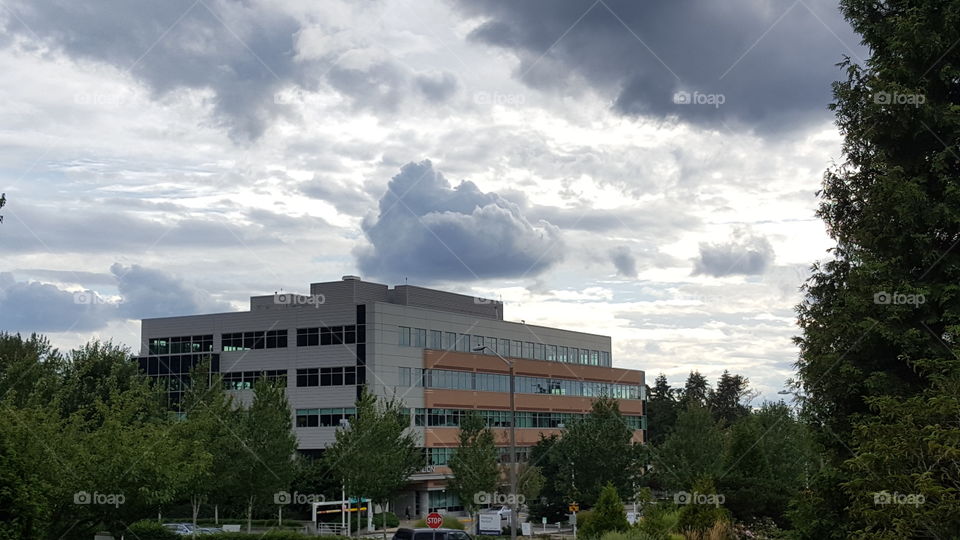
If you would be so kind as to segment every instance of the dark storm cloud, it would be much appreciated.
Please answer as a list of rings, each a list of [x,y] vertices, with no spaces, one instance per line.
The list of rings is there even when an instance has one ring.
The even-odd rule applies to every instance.
[[[557,2],[550,0],[453,0],[465,13],[485,19],[469,34],[473,41],[513,51],[519,57],[518,76],[531,87],[564,89],[585,83],[609,99],[618,113],[662,118],[674,115],[692,123],[721,127],[723,122],[767,129],[793,129],[797,123],[828,118],[826,107],[830,100],[830,83],[841,75],[834,65],[846,54],[855,57],[866,55],[857,38],[839,14],[835,1],[811,0],[806,2],[741,0],[648,1],[622,0]],[[720,106],[707,103],[710,95],[722,95]],[[685,95],[677,92],[687,92],[692,103],[674,103],[675,93],[682,102]]]
[[[521,213],[518,207],[493,193],[482,193],[473,182],[465,181],[453,188],[442,174],[434,169],[430,161],[404,164],[400,173],[393,177],[379,203],[379,216],[365,220],[363,228],[371,246],[358,249],[356,254],[360,270],[365,274],[392,280],[404,277],[426,280],[467,280],[493,278],[534,276],[540,274],[561,259],[563,251],[559,229],[546,222],[531,224]]]
[[[180,88],[210,89],[215,92],[214,110],[217,118],[236,139],[256,138],[263,132],[270,120],[282,111],[272,95],[287,84],[302,84],[306,82],[293,58],[293,36],[300,26],[296,20],[275,10],[262,9],[250,2],[175,0],[136,2],[125,0],[105,0],[96,3],[52,1],[16,1],[8,7],[17,15],[9,19],[7,29],[29,40],[36,39],[77,59],[103,61],[130,72],[148,85],[157,98]]]
[[[73,292],[63,290],[51,284],[36,282],[17,282],[11,273],[0,273],[0,331],[28,333],[32,332],[89,331],[100,329],[117,314],[115,306],[108,304],[92,290]]]
[[[637,265],[636,260],[628,248],[622,246],[620,247],[612,248],[609,252],[610,257],[614,265],[617,270],[617,274],[623,277],[634,278],[637,274]]]
[[[139,265],[132,265],[127,267],[115,262],[110,269],[117,281],[117,288],[123,300],[119,307],[120,315],[125,318],[134,319],[185,315],[214,312],[230,311],[230,305],[213,300],[209,293],[186,284],[183,280],[157,270],[145,268]]]
[[[283,244],[281,240],[258,225],[246,225],[220,220],[188,218],[167,223],[146,219],[129,212],[103,212],[94,210],[71,213],[42,208],[20,207],[17,214],[10,214],[4,221],[3,249],[7,253],[76,253],[130,251],[138,252],[153,249],[166,249],[173,246],[214,247],[233,247],[242,248],[267,244]]]
[[[694,260],[694,266],[693,275],[707,275],[718,277],[733,275],[754,275],[764,273],[774,260],[774,251],[768,240],[761,236],[756,236],[740,231],[735,234],[733,240],[725,243],[711,244],[701,244],[699,248],[699,257]]]
[[[53,284],[34,281],[17,281],[11,273],[0,273],[0,331],[21,332],[84,332],[102,329],[111,321],[117,320],[194,314],[230,310],[230,305],[212,299],[209,294],[190,285],[183,280],[162,272],[137,265],[126,267],[115,263],[110,269],[112,274],[112,286],[116,288],[122,298],[119,302],[92,289],[85,289],[74,292],[62,289]],[[90,273],[80,271],[73,278],[70,272],[56,271],[66,280],[79,280]]]

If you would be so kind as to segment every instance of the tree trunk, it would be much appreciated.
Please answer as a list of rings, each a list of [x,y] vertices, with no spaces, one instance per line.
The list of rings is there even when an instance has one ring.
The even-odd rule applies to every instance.
[[[215,509],[215,525],[219,525],[219,519],[218,508],[218,504],[216,504],[214,505]]]
[[[254,498],[253,496],[248,497],[247,518],[247,534],[251,533],[252,529],[252,513]]]
[[[192,516],[192,523],[195,529],[197,526],[197,520],[199,511],[200,503],[200,496],[196,495],[191,496]]]

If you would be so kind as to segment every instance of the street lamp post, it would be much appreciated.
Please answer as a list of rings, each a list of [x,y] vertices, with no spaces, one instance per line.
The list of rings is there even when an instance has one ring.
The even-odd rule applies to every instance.
[[[505,358],[496,351],[486,346],[482,346],[473,349],[474,352],[481,352],[485,350],[491,352],[507,365],[509,369],[511,422],[510,427],[510,482],[511,496],[509,501],[511,510],[510,517],[511,540],[516,540],[517,536],[518,510],[516,502],[517,500],[517,466],[516,443],[516,417],[515,394],[515,372],[513,362]]]

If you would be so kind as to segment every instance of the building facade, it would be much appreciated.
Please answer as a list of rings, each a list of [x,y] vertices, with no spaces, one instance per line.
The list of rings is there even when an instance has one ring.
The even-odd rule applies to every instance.
[[[377,396],[401,398],[410,410],[410,425],[425,449],[427,467],[411,477],[408,491],[393,502],[401,518],[407,509],[418,517],[429,511],[458,511],[463,505],[445,488],[450,472],[446,465],[457,443],[459,419],[470,410],[478,411],[493,429],[504,460],[509,461],[509,368],[492,351],[510,360],[515,366],[518,458],[522,459],[542,434],[559,433],[564,423],[589,412],[593,398],[604,395],[620,399],[620,408],[639,443],[645,438],[645,383],[643,371],[612,368],[610,337],[503,320],[502,302],[407,285],[390,287],[346,275],[341,281],[310,284],[310,295],[282,294],[252,297],[249,311],[142,320],[140,368],[150,377],[169,379],[171,405],[177,407],[181,394],[178,382],[199,362],[208,358],[212,370],[222,373],[225,386],[242,402],[250,399],[253,382],[262,375],[285,384],[300,450],[316,454],[334,442],[337,428],[354,413],[354,402],[364,387]]]

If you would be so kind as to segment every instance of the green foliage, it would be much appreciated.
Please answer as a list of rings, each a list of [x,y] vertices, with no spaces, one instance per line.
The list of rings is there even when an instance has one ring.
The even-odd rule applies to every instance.
[[[723,506],[708,504],[698,504],[695,500],[690,504],[682,505],[676,528],[685,534],[690,533],[704,533],[714,527],[718,522],[727,524],[731,521],[729,512]],[[693,493],[705,495],[714,495],[716,491],[711,480],[703,479],[693,483]]]
[[[610,483],[622,494],[632,496],[634,487],[642,472],[641,461],[641,445],[632,442],[633,431],[627,426],[619,410],[618,402],[612,398],[600,397],[593,402],[591,412],[582,419],[573,421],[547,458],[553,462],[557,472],[555,477],[544,474],[548,481],[556,482],[556,491],[565,499],[565,503],[576,501],[588,506],[596,503],[604,486]]]
[[[578,521],[579,529],[584,536],[589,538],[598,537],[609,531],[625,531],[631,528],[626,518],[624,506],[616,488],[609,482],[601,491],[597,504],[592,509],[585,523],[580,524],[578,514]]]
[[[249,540],[253,539],[264,540],[314,540],[318,537],[291,531],[269,531],[261,534],[259,533],[254,536],[246,533],[238,532],[224,532],[211,535],[203,535],[201,538],[213,540]],[[332,536],[323,536],[324,540],[351,540],[351,537],[331,535]]]
[[[138,540],[178,540],[182,537],[176,533],[166,528],[161,524],[152,520],[143,520],[131,524],[125,533],[125,537],[130,536]]]
[[[672,388],[664,374],[660,373],[656,378],[654,386],[650,390],[647,403],[647,418],[648,422],[647,443],[658,446],[663,442],[675,423],[679,408],[677,400],[677,391]]]
[[[464,530],[465,528],[464,524],[460,520],[453,516],[447,515],[443,515],[442,527],[451,529]],[[418,519],[413,527],[417,528],[426,528],[427,526],[425,519]]]
[[[449,466],[454,476],[449,480],[448,487],[457,494],[467,511],[473,514],[480,506],[476,502],[476,495],[482,492],[491,493],[496,490],[500,475],[494,436],[479,413],[472,412],[461,420],[459,435],[459,445],[449,462]]]
[[[728,431],[724,463],[724,474],[718,482],[725,499],[724,504],[738,520],[751,521],[763,517],[770,517],[783,527],[789,523],[786,514],[790,500],[802,489],[814,467],[815,454],[806,428],[783,403],[767,404],[733,424]]]
[[[869,400],[875,415],[855,424],[854,440],[859,452],[844,464],[852,473],[844,487],[853,500],[852,514],[867,524],[866,529],[857,533],[858,537],[897,538],[924,536],[938,538],[960,538],[960,466],[960,425],[957,421],[960,410],[960,368],[932,378],[932,386],[920,395],[908,398],[880,397]]]
[[[650,458],[660,483],[672,491],[689,490],[696,480],[703,478],[717,480],[724,471],[724,435],[708,409],[697,406],[691,406],[678,414],[677,425],[659,448],[646,448],[650,453]]]
[[[527,503],[531,517],[535,522],[546,516],[548,522],[557,522],[565,518],[570,500],[560,490],[557,479],[561,476],[560,465],[562,461],[557,458],[558,452],[554,451],[560,438],[556,434],[545,438],[542,434],[540,439],[530,452],[529,463],[536,463],[545,481],[537,498],[528,498]]]
[[[917,525],[920,512],[900,515],[904,508],[872,512],[863,507],[864,487],[873,484],[908,485],[927,493],[957,489],[952,462],[932,461],[923,472],[909,462],[891,469],[878,468],[884,461],[871,455],[845,464],[850,455],[862,456],[861,443],[877,453],[880,444],[870,432],[885,431],[893,436],[904,422],[884,414],[882,409],[911,404],[919,396],[933,404],[945,397],[933,378],[956,364],[960,289],[960,254],[954,249],[960,233],[960,157],[955,150],[960,134],[960,50],[947,46],[960,40],[960,4],[956,1],[877,2],[870,0],[841,0],[841,10],[872,53],[862,66],[843,61],[846,78],[834,85],[836,122],[844,137],[842,162],[825,173],[819,211],[835,244],[829,261],[815,266],[798,310],[800,329],[799,386],[804,392],[804,410],[823,450],[825,480],[812,483],[813,492],[797,502],[797,517],[811,520],[796,525],[833,537],[896,535]],[[911,433],[934,438],[924,451],[934,454],[960,445],[946,433]],[[954,525],[960,518],[932,505],[926,517],[936,527]],[[911,443],[894,436],[880,453],[905,454]],[[883,294],[922,295],[923,302],[887,301]],[[831,530],[814,525],[827,517],[838,524]],[[905,533],[909,536],[933,534],[921,528]],[[839,492],[833,485],[848,486]]]
[[[728,370],[724,370],[717,382],[716,388],[710,392],[706,401],[707,406],[711,411],[715,419],[725,425],[729,425],[749,414],[749,409],[745,403],[746,399],[750,394],[748,388],[749,380],[743,376],[730,374]]]
[[[671,505],[663,503],[649,504],[644,506],[642,516],[635,525],[634,528],[643,533],[652,539],[660,540],[664,540],[668,538],[670,533],[676,531],[680,516],[680,510]]]
[[[399,527],[399,518],[392,512],[387,512],[385,513],[375,513],[373,517],[373,526],[378,529]],[[355,531],[359,528],[366,528],[367,524],[367,516],[365,511],[360,516],[354,515],[351,516],[351,530]]]
[[[325,451],[325,458],[327,466],[338,475],[350,494],[358,494],[384,504],[405,486],[410,475],[423,466],[423,455],[414,436],[408,432],[405,412],[402,402],[396,399],[378,399],[365,390],[356,403],[357,415],[351,419],[349,427],[337,431],[335,443]]]
[[[235,488],[246,497],[247,505],[248,533],[250,529],[254,505],[258,502],[272,502],[274,494],[289,487],[295,473],[294,453],[297,447],[297,441],[293,431],[289,404],[286,397],[285,389],[264,379],[255,382],[253,403],[239,415],[240,421],[238,436],[244,452],[238,452],[238,461],[232,465],[236,468]]]

